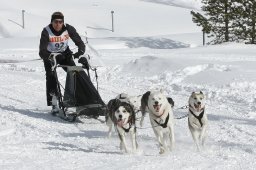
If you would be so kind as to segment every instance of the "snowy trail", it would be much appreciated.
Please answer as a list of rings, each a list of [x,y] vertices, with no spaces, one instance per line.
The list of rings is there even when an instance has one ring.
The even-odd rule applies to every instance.
[[[256,75],[256,68],[255,45],[247,45],[236,43],[225,43],[221,45],[209,46],[201,46],[201,28],[192,22],[190,11],[194,9],[200,9],[200,0],[131,0],[127,1],[113,0],[98,1],[90,0],[63,1],[61,7],[57,1],[44,0],[29,0],[25,2],[17,0],[10,0],[1,2],[0,19],[0,148],[0,170],[68,169],[85,170],[115,170],[119,169],[130,170],[172,169],[189,170],[201,169],[254,170],[256,166]],[[175,101],[174,116],[178,117],[186,115],[188,110],[179,108],[187,105],[188,98],[193,91],[202,90],[206,95],[206,110],[209,120],[209,129],[205,147],[202,152],[197,152],[187,125],[187,118],[175,120],[175,130],[176,146],[173,152],[163,155],[159,155],[159,147],[147,116],[143,128],[137,127],[138,135],[139,153],[125,154],[119,150],[119,140],[116,133],[109,139],[107,133],[108,129],[106,125],[97,120],[80,117],[79,121],[70,123],[49,114],[50,108],[46,106],[45,87],[45,74],[42,61],[25,61],[39,59],[38,52],[39,39],[42,28],[49,24],[51,13],[57,10],[62,11],[65,16],[65,21],[75,27],[80,35],[88,34],[89,42],[87,52],[91,55],[93,64],[98,66],[99,86],[99,92],[106,103],[118,94],[123,92],[131,95],[140,95],[151,89],[161,89]],[[25,9],[25,30],[7,20],[9,19],[21,23],[21,9]],[[110,13],[114,9],[115,32],[111,32]],[[64,83],[65,73],[60,71],[60,81]],[[77,49],[72,42],[70,46],[75,53]],[[96,79],[91,72],[92,80]]]
[[[138,140],[140,152],[136,154],[122,154],[119,149],[119,139],[115,133],[112,138],[107,138],[107,126],[94,119],[81,119],[76,123],[69,123],[48,114],[49,108],[45,106],[45,82],[42,62],[1,64],[0,69],[4,72],[0,72],[0,78],[5,81],[0,82],[1,91],[0,96],[1,103],[0,108],[0,136],[1,140],[0,157],[0,167],[4,169],[45,169],[79,169],[157,169],[169,167],[173,169],[224,169],[252,169],[255,165],[255,153],[256,133],[255,129],[256,123],[253,114],[254,109],[249,106],[254,95],[248,91],[242,90],[246,86],[251,90],[255,89],[254,81],[236,86],[219,87],[215,84],[198,85],[196,77],[200,74],[205,74],[209,71],[220,72],[225,72],[227,66],[233,68],[232,63],[212,64],[208,61],[195,65],[193,61],[173,67],[165,67],[166,71],[157,71],[153,66],[154,73],[148,74],[143,73],[135,75],[133,71],[128,69],[134,64],[140,64],[140,59],[150,63],[151,57],[143,57],[151,51],[142,51],[135,56],[130,57],[127,53],[116,50],[115,54],[109,51],[103,54],[103,61],[107,61],[110,56],[113,60],[117,57],[124,57],[122,62],[115,60],[111,65],[99,69],[99,77],[100,93],[106,102],[118,93],[125,92],[134,95],[141,94],[152,88],[161,87],[175,100],[176,108],[186,105],[188,97],[192,90],[201,88],[208,94],[207,111],[210,123],[206,149],[200,153],[195,151],[195,147],[187,126],[187,118],[176,120],[175,126],[176,146],[175,151],[163,156],[158,155],[158,146],[147,116],[144,128],[138,128]],[[168,65],[174,65],[171,59],[165,58],[174,51],[164,51],[150,54],[155,55],[154,60],[161,65],[162,59]],[[174,114],[178,116],[187,114],[187,110],[174,110]],[[238,95],[237,89],[243,91],[248,96]],[[143,72],[145,62],[138,66]],[[244,103],[236,104],[242,99]],[[13,82],[8,85],[4,82]],[[182,63],[183,57],[178,62]],[[202,62],[197,58],[197,63]],[[250,97],[249,102],[245,97]],[[188,82],[189,78],[194,82]],[[23,54],[30,56],[27,52]],[[244,62],[244,58],[239,61]],[[64,79],[64,74],[60,77]]]

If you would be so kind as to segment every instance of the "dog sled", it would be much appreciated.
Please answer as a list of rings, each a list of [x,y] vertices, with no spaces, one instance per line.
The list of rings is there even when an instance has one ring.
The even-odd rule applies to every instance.
[[[97,89],[96,89],[91,81],[89,74],[89,68],[82,66],[75,66],[59,65],[56,61],[56,57],[60,53],[52,53],[50,57],[51,57],[52,61],[52,70],[56,78],[57,84],[57,99],[59,110],[56,115],[63,119],[71,122],[75,121],[78,116],[84,115],[88,117],[97,119],[100,116],[104,116],[106,111],[106,106],[99,94]],[[65,85],[65,89],[62,85],[58,79],[57,67],[66,68],[67,72]],[[87,68],[87,75],[85,72],[85,68]],[[97,78],[96,69],[95,71],[96,76],[96,80]],[[62,90],[65,93],[62,96]],[[98,89],[98,84],[97,87]]]

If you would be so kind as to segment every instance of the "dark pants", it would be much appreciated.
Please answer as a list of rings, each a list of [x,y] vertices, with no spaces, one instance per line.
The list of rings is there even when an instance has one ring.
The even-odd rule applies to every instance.
[[[50,106],[52,105],[51,100],[52,102],[52,98],[51,94],[60,95],[58,94],[57,93],[57,81],[59,80],[56,80],[54,73],[51,69],[52,65],[50,60],[46,59],[43,60],[46,73],[46,89],[47,105]],[[72,57],[70,56],[66,56],[64,60],[58,61],[57,59],[57,63],[63,65],[75,66],[75,63]],[[66,68],[62,68],[65,70],[66,72]]]

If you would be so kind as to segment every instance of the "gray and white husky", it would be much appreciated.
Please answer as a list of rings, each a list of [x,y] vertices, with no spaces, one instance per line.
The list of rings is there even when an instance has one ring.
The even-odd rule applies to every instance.
[[[114,125],[118,133],[118,134],[120,141],[120,149],[126,151],[124,152],[129,153],[130,151],[127,146],[126,138],[127,137],[125,136],[130,134],[132,142],[133,152],[136,152],[138,148],[136,133],[135,118],[135,113],[133,108],[131,104],[124,100],[122,102],[121,100],[116,98],[109,101],[107,107],[108,107],[108,111],[106,115],[106,122],[109,127],[109,136],[111,136],[112,126]]]
[[[208,125],[208,121],[207,116],[205,110],[205,95],[201,91],[199,92],[192,92],[191,96],[189,98],[189,102],[188,100],[189,105],[188,124],[191,134],[196,145],[198,151],[200,151],[202,146],[204,146],[204,144],[206,136],[206,130]]]

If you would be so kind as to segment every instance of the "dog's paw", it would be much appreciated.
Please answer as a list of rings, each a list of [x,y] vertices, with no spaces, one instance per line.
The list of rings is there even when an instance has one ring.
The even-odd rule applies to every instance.
[[[170,153],[170,151],[169,147],[165,146],[166,147],[160,147],[160,149],[159,154],[162,155],[166,155]]]
[[[165,153],[165,149],[162,147],[160,147],[159,155],[160,154],[164,154]]]

